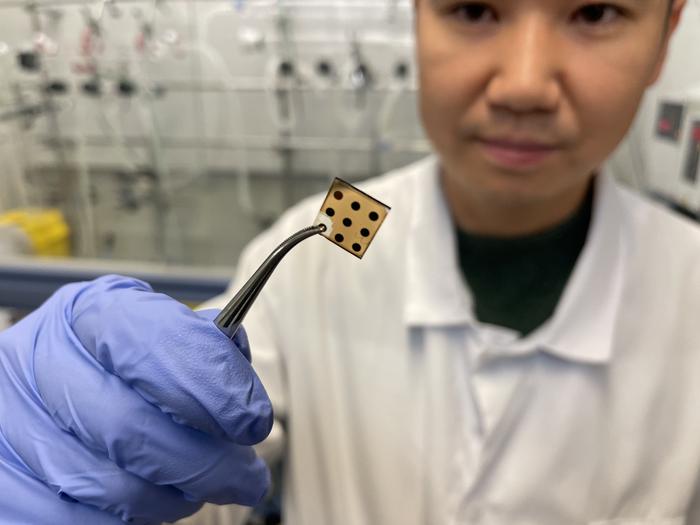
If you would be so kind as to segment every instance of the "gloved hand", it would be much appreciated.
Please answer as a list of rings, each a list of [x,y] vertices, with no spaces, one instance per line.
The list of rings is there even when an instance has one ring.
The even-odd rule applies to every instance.
[[[211,322],[216,312],[196,313],[164,295],[153,293],[147,283],[111,275],[93,282],[66,285],[35,312],[0,335],[0,523],[43,524],[83,524],[154,523],[177,520],[196,511],[204,501],[253,505],[264,495],[269,483],[268,469],[249,446],[264,439],[272,427],[272,411],[268,396],[250,365],[250,356],[244,332],[232,343]]]

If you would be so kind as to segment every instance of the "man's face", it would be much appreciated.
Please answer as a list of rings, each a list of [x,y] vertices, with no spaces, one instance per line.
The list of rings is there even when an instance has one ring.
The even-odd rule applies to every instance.
[[[656,80],[661,68],[670,32],[666,24],[669,0],[620,0],[613,4],[592,3],[584,0],[489,0],[480,3],[461,0],[416,0],[417,46],[421,89],[420,102],[424,128],[442,160],[445,176],[473,197],[501,203],[521,204],[557,199],[586,186],[591,175],[619,144],[631,124],[646,88]],[[673,20],[676,24],[682,1],[678,2]]]

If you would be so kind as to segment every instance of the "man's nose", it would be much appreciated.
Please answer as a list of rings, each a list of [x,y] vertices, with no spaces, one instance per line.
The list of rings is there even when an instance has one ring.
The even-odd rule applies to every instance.
[[[515,113],[554,112],[560,103],[562,74],[560,60],[561,50],[553,31],[544,19],[534,15],[512,23],[511,27],[502,33],[499,54],[487,91],[488,100],[493,106]]]

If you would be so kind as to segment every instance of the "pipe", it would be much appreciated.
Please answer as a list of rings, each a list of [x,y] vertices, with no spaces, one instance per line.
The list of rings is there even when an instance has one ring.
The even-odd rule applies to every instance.
[[[189,149],[204,148],[214,150],[227,150],[243,148],[256,151],[277,150],[282,146],[296,151],[317,152],[367,153],[373,151],[375,147],[371,139],[358,138],[314,137],[288,137],[281,144],[278,139],[251,135],[234,140],[161,138],[161,148]],[[392,151],[405,153],[428,154],[431,150],[428,141],[423,139],[402,139],[394,141]],[[85,138],[88,146],[98,148],[115,146],[114,140],[108,138],[96,136],[90,136]],[[132,137],[124,137],[125,144],[129,147],[151,147],[152,140],[147,137]],[[75,143],[75,138],[69,138],[63,141],[63,147],[73,147]],[[43,142],[52,140],[46,136],[39,136],[38,139]]]

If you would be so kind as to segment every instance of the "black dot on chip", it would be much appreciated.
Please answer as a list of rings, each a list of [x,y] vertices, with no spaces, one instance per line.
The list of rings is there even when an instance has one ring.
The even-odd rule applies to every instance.
[[[341,200],[343,197],[343,193],[340,191],[335,191],[334,194],[334,198],[338,200]]]
[[[361,232],[360,232],[363,237],[369,237],[370,233],[370,231],[366,228],[361,229]]]
[[[379,215],[375,212],[371,212],[369,215],[370,220],[375,221],[377,221],[379,217]]]
[[[341,243],[344,241],[344,236],[341,234],[336,234],[334,238],[336,242]]]
[[[352,222],[351,219],[347,218],[346,218],[344,219],[343,220],[343,225],[347,227],[348,227],[352,226]]]
[[[361,207],[359,202],[356,201],[352,203],[351,206],[353,210],[358,211],[360,208]]]
[[[326,215],[330,216],[328,217],[332,217],[335,215],[335,211],[334,209],[329,207],[329,208],[326,209]]]
[[[362,251],[361,250],[361,245],[357,243],[354,243],[352,246],[353,250],[356,252]]]

